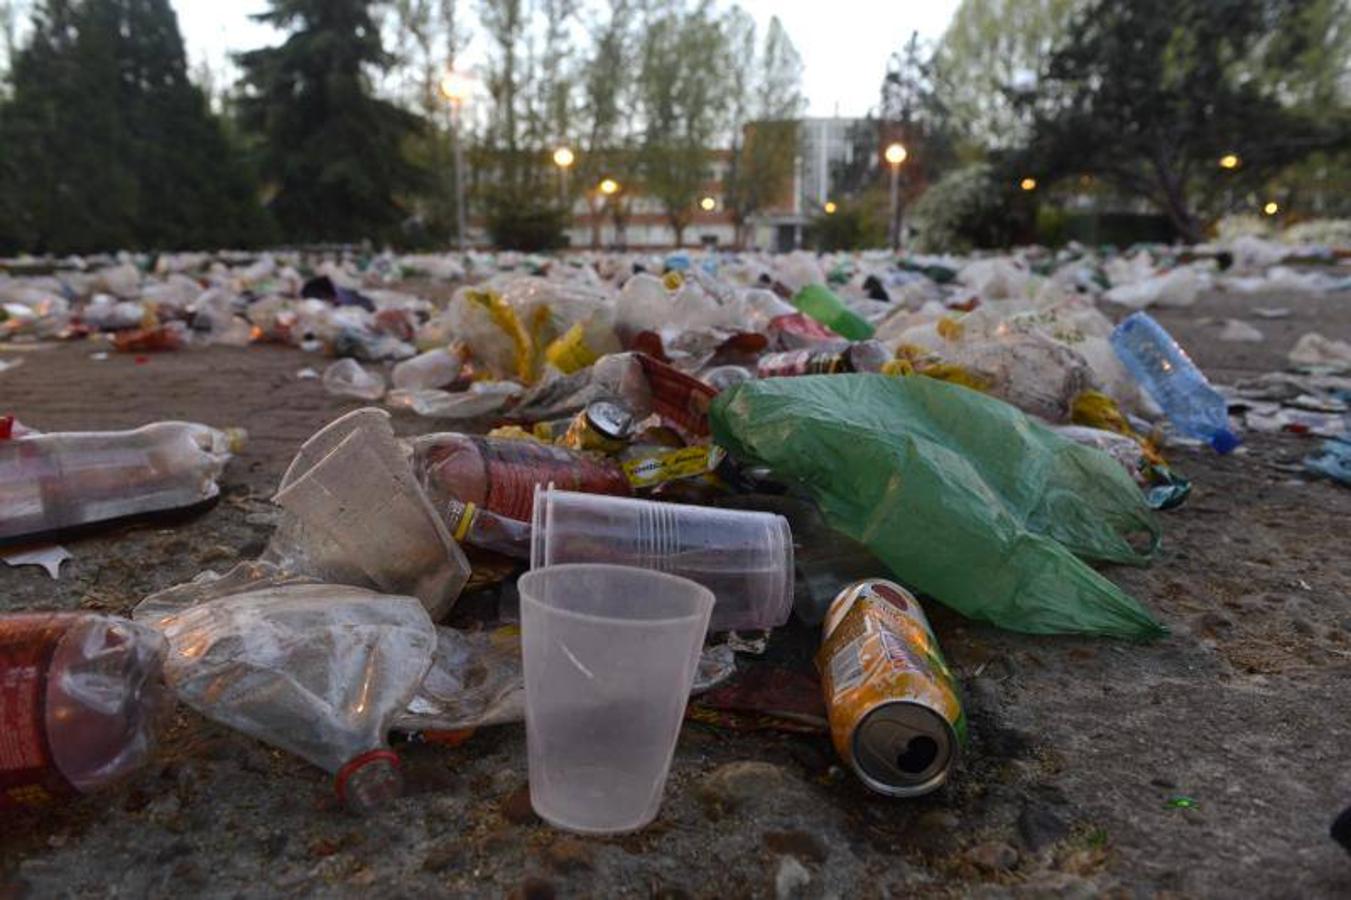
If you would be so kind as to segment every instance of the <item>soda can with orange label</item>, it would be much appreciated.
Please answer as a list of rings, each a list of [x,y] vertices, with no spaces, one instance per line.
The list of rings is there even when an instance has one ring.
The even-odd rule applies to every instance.
[[[889,581],[871,578],[848,587],[834,601],[824,623],[822,646],[815,660],[821,676],[833,740],[837,751],[869,788],[883,794],[900,797],[918,796],[935,790],[947,780],[966,738],[966,723],[958,688],[920,605],[908,591]]]

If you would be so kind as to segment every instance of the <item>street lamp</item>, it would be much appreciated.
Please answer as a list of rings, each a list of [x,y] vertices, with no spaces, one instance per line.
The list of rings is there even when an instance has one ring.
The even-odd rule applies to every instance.
[[[1275,216],[1279,211],[1279,206],[1277,202],[1273,201],[1268,201],[1263,208],[1263,212],[1268,216]]]
[[[1034,191],[1037,187],[1037,182],[1035,178],[1028,177],[1021,179],[1020,187],[1023,191],[1028,192]]]
[[[893,251],[901,248],[903,233],[901,217],[902,217],[899,186],[899,173],[901,164],[907,159],[908,153],[905,147],[900,142],[893,142],[884,150],[884,158],[891,167],[891,206],[892,214],[891,233]]]
[[[575,161],[575,154],[568,146],[560,146],[554,152],[552,158],[555,165],[560,169],[560,199],[563,206],[568,208],[568,184],[569,170]]]
[[[1229,170],[1237,169],[1241,163],[1241,159],[1236,153],[1229,153],[1222,156],[1219,160],[1219,166],[1224,169]]]
[[[833,201],[827,201],[823,208],[826,215],[832,215],[836,213],[838,209],[837,204]]]
[[[599,187],[600,192],[607,196],[612,196],[619,192],[620,188],[619,183],[612,178],[607,177],[600,182]]]
[[[713,212],[716,208],[716,199],[711,196],[704,196],[699,202],[700,209],[707,213]]]
[[[462,73],[451,69],[440,81],[440,90],[443,96],[450,104],[452,112],[451,123],[452,138],[455,150],[455,179],[457,240],[459,252],[464,253],[467,248],[467,223],[464,178],[465,167],[461,124],[462,108],[472,95],[473,87],[472,79]]]

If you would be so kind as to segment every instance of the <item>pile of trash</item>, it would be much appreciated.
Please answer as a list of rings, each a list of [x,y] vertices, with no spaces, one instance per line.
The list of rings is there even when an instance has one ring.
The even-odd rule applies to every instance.
[[[1079,248],[968,260],[880,255],[479,257],[333,259],[307,270],[301,257],[159,257],[150,274],[135,264],[0,279],[10,341],[108,334],[121,351],[280,341],[338,356],[321,375],[327,391],[365,403],[306,440],[275,489],[279,524],[261,557],[145,597],[130,622],[92,614],[0,616],[5,682],[23,685],[15,714],[27,723],[23,765],[0,770],[0,808],[95,789],[128,773],[152,754],[155,710],[171,696],[209,718],[298,756],[331,774],[340,799],[356,813],[380,808],[400,795],[397,741],[463,742],[478,729],[525,721],[533,808],[550,824],[586,833],[633,831],[655,819],[682,719],[769,721],[784,730],[830,731],[843,759],[873,791],[907,797],[936,789],[951,775],[968,730],[958,689],[916,595],[988,624],[1021,632],[1148,640],[1166,633],[1152,613],[1089,563],[1149,566],[1164,534],[1159,514],[1185,501],[1191,485],[1164,458],[1180,442],[1233,453],[1246,427],[1299,424],[1329,440],[1310,468],[1346,482],[1349,347],[1309,337],[1295,351],[1313,370],[1217,390],[1145,308],[1191,304],[1203,289],[1345,291],[1351,282],[1331,265],[1305,274],[1278,264],[1310,251],[1243,237],[1226,249],[1105,256]],[[112,520],[208,503],[245,434],[163,422],[127,433],[38,434],[9,418],[0,421],[0,545],[30,544]],[[783,628],[822,628],[815,672],[784,671],[757,660]],[[399,289],[417,271],[454,289],[436,304]],[[396,438],[394,413],[424,417],[419,435]],[[42,551],[24,548],[18,562],[42,561]]]

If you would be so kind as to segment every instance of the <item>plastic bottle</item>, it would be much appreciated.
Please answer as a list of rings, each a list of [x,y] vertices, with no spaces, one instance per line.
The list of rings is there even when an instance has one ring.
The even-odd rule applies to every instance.
[[[0,810],[17,806],[42,806],[69,795],[95,791],[121,779],[147,761],[152,751],[156,724],[168,701],[160,680],[167,644],[158,632],[125,620],[93,614],[30,613],[0,616],[0,780]]]
[[[617,462],[527,440],[505,439],[447,433],[424,436],[414,442],[414,469],[439,515],[448,516],[448,501],[470,504],[520,522],[531,521],[536,486],[554,483],[561,489],[578,492],[629,495],[632,491],[623,469]],[[458,513],[446,519],[453,534],[460,522]]]
[[[866,340],[874,336],[876,330],[868,322],[849,310],[839,298],[825,285],[826,277],[814,260],[805,254],[793,254],[786,258],[780,268],[778,279],[773,282],[772,289],[796,308],[843,337],[857,341]]]
[[[124,517],[190,506],[214,498],[219,492],[216,481],[231,456],[242,448],[247,433],[240,429],[217,430],[197,423],[161,422],[130,431],[49,433],[0,442],[0,540]]]
[[[417,598],[379,593],[346,585],[297,583],[268,585],[178,610],[151,611],[145,620],[167,636],[170,646],[164,678],[181,700],[209,718],[299,756],[333,774],[336,793],[349,810],[363,815],[386,806],[403,792],[399,759],[386,742],[391,719],[406,707],[431,664],[436,641],[434,625]]]
[[[1230,453],[1242,440],[1228,428],[1227,403],[1167,331],[1143,311],[1129,315],[1112,333],[1111,342],[1123,364],[1183,434],[1207,441],[1220,454]]]

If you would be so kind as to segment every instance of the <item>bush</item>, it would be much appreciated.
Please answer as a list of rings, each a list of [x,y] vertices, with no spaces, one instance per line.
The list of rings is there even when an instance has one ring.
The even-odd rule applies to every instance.
[[[493,244],[499,249],[529,252],[542,252],[557,249],[565,245],[568,212],[543,196],[544,192],[525,186],[498,186],[491,189],[486,199],[487,213],[486,226]]]
[[[911,208],[906,222],[913,237],[909,245],[921,252],[968,252],[973,249],[1007,247],[1026,240],[1032,232],[1032,205],[1016,195],[1016,187],[1010,179],[1000,177],[993,166],[983,163],[965,167],[950,173],[931,185]]]

